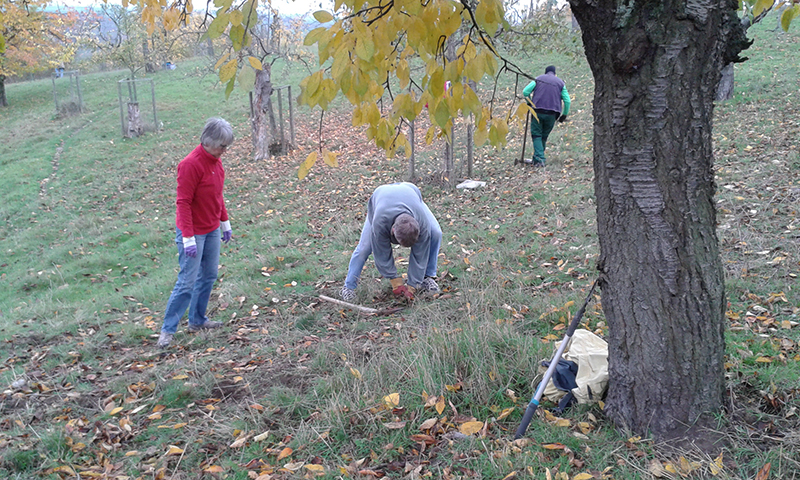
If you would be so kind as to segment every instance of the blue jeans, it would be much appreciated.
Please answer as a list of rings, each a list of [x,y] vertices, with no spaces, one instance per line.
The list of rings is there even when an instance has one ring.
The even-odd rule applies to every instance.
[[[371,241],[371,224],[367,218],[363,227],[359,241],[351,257],[345,282],[345,287],[352,290],[356,290],[363,268],[372,252]],[[425,206],[427,219],[430,226],[430,248],[428,261],[425,273],[425,277],[435,277],[437,273],[438,255],[442,239],[442,232],[438,222],[428,208]]]
[[[174,334],[182,317],[188,308],[189,325],[201,325],[208,320],[206,313],[208,303],[213,285],[217,278],[221,240],[219,228],[205,235],[195,235],[197,250],[197,256],[193,258],[185,255],[182,238],[182,232],[177,228],[176,243],[178,248],[180,269],[176,283],[167,304],[162,328],[162,332]]]

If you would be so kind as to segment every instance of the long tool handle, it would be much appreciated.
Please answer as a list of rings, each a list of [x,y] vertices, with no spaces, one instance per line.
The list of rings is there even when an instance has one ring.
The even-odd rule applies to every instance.
[[[527,407],[521,422],[515,434],[514,439],[519,439],[524,435],[538,407],[544,391],[556,368],[557,364],[566,348],[578,325],[592,296],[598,280],[595,280],[582,306],[575,314],[571,322],[564,338],[555,353],[533,397]]]

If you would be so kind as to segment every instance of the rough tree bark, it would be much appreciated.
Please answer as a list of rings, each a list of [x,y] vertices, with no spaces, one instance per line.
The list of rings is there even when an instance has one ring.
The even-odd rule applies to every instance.
[[[595,77],[594,113],[594,163],[603,308],[609,325],[609,389],[605,412],[620,426],[661,439],[685,436],[689,425],[704,425],[709,413],[721,410],[724,391],[724,279],[717,241],[711,132],[714,94],[722,68],[748,46],[734,0],[646,0],[628,3],[617,0],[568,0],[581,28],[587,59]]]
[[[268,159],[270,156],[270,147],[276,137],[277,128],[273,109],[271,101],[271,95],[273,91],[271,80],[271,66],[268,62],[264,62],[262,70],[257,71],[254,89],[254,114],[251,119],[252,137],[255,159],[257,160]]]

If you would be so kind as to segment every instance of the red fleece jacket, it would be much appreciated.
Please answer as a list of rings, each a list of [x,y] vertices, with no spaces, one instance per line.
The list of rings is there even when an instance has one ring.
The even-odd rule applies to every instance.
[[[207,153],[202,145],[198,145],[195,149],[180,162],[177,168],[176,226],[181,230],[183,237],[208,234],[219,227],[221,221],[228,221],[228,216],[223,196],[223,192],[225,173],[220,160]]]

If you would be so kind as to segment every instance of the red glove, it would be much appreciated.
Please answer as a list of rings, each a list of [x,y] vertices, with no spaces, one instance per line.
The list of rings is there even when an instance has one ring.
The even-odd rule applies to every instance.
[[[401,285],[393,289],[393,294],[398,297],[403,297],[408,300],[413,300],[414,298],[413,288],[406,285]]]

